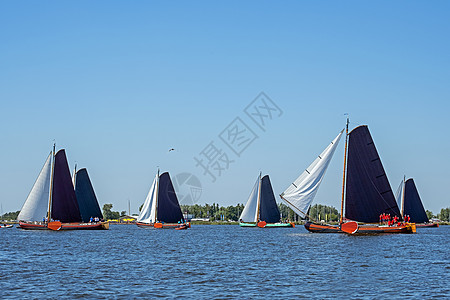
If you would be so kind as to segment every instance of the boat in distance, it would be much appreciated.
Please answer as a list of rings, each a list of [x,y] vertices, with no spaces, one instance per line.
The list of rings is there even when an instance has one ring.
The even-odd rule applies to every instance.
[[[143,205],[136,223],[137,226],[143,228],[170,229],[174,229],[181,230],[190,228],[190,223],[185,221],[168,171],[160,175],[159,170],[158,171]]]
[[[77,181],[76,186],[71,178],[65,151],[66,150],[62,149],[55,153],[55,144],[53,150],[49,155],[23,206],[18,216],[19,227],[28,230],[54,230],[109,229],[109,223],[100,221],[103,217],[101,213],[89,178],[85,169],[81,169],[80,172],[74,172],[74,177]],[[90,217],[84,214],[89,213]],[[94,222],[94,218],[99,221]]]
[[[404,177],[397,191],[397,202],[401,209],[401,215],[404,217],[402,218],[415,223],[417,228],[432,228],[439,227],[439,223],[430,222],[425,210],[417,189],[413,178],[409,178],[407,181]]]
[[[247,202],[241,214],[239,224],[242,227],[276,228],[286,228],[295,227],[295,224],[291,222],[280,222],[280,212],[277,204],[275,198],[268,174],[261,178],[261,172],[257,179]]]

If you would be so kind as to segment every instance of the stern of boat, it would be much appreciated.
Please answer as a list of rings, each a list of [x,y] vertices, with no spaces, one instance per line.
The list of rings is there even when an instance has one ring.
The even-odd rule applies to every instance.
[[[416,224],[414,223],[405,223],[405,227],[407,228],[408,232],[412,233],[416,233]]]

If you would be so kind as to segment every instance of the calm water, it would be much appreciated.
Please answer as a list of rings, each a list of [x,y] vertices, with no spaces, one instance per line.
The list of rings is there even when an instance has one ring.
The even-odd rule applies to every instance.
[[[0,229],[0,298],[67,298],[112,299],[174,297],[203,298],[239,298],[243,299],[266,298],[288,299],[299,298],[329,299],[334,298],[366,299],[385,298],[450,298],[450,252],[449,248],[450,226],[427,229],[418,229],[418,234],[409,235],[355,236],[332,234],[310,234],[301,226],[291,229],[271,229],[241,228],[237,226],[195,226],[185,231],[140,229],[135,226],[112,225],[110,231],[69,231],[65,232],[27,231],[16,229]]]

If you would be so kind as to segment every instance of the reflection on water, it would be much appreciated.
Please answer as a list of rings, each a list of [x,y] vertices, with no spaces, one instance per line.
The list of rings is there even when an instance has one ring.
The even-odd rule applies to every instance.
[[[275,229],[241,228],[237,226],[194,226],[186,231],[142,229],[132,225],[112,225],[109,231],[26,231],[18,229],[5,229],[0,231],[0,298],[30,297],[35,298],[145,298],[168,297],[213,298],[318,298],[322,299],[347,298],[378,298],[382,295],[391,298],[411,298],[450,297],[450,276],[449,225],[437,228],[419,229],[417,234],[368,236],[352,236],[337,234],[310,234],[303,227]]]

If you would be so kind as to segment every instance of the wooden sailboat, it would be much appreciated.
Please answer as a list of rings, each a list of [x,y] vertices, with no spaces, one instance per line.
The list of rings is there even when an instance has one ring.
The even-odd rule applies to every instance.
[[[416,227],[439,227],[439,223],[430,223],[417,189],[414,180],[411,178],[407,180],[404,178],[400,184],[399,188],[396,195],[397,201],[401,210],[401,214],[404,219],[408,218],[412,222],[416,224]]]
[[[136,223],[138,227],[149,228],[162,228],[167,229],[171,228],[180,230],[190,228],[190,223],[185,221],[174,189],[172,183],[169,173],[167,172],[160,175],[158,170],[140,213]]]
[[[60,150],[55,154],[55,146],[54,146],[45,163],[35,183],[18,216],[19,224],[21,229],[55,230],[94,229],[108,229],[108,224],[101,222],[84,222],[80,213],[80,208],[71,178],[64,149]]]
[[[344,169],[341,205],[341,218],[339,226],[310,221],[305,224],[305,228],[311,232],[326,233],[357,233],[361,234],[384,233],[410,233],[415,232],[415,224],[399,223],[392,226],[378,225],[380,215],[384,213],[401,218],[400,212],[395,199],[379,156],[367,126],[359,126],[348,133],[348,120],[347,118],[344,158]],[[304,216],[315,195],[342,132],[336,138],[304,173],[280,195],[283,201],[297,213]],[[344,218],[344,203],[345,205],[345,221]]]
[[[277,204],[274,195],[268,174],[261,178],[261,173],[259,175],[248,200],[240,217],[239,225],[242,227],[258,227],[262,228],[289,227],[295,227],[294,223],[284,223],[280,222],[280,212]]]

